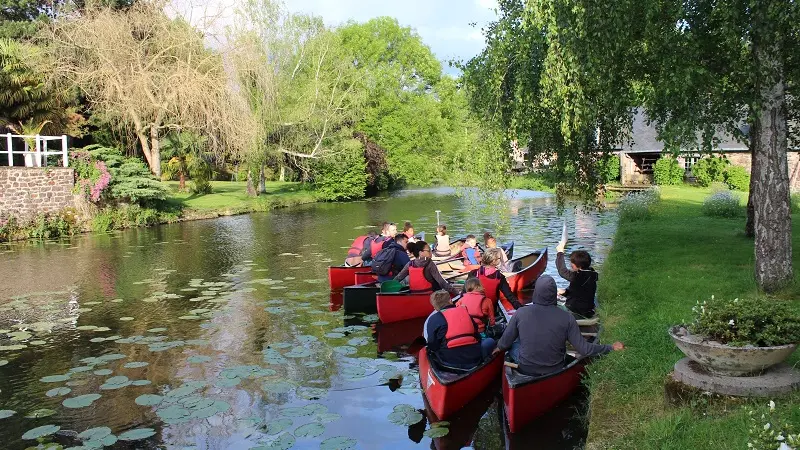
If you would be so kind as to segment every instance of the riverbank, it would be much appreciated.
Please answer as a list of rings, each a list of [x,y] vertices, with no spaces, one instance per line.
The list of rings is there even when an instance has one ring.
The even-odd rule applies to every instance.
[[[611,253],[604,263],[598,295],[604,327],[603,338],[605,342],[624,341],[626,350],[602,359],[590,366],[591,413],[587,449],[619,448],[642,449],[716,449],[747,448],[749,426],[748,409],[762,408],[770,399],[746,400],[703,395],[690,395],[685,402],[674,404],[666,399],[665,384],[675,362],[683,357],[666,333],[668,326],[688,321],[695,303],[712,297],[733,298],[759,296],[753,277],[753,242],[743,234],[744,216],[732,219],[712,218],[701,215],[702,202],[710,193],[709,189],[686,186],[662,188],[662,199],[650,221],[620,221]],[[800,423],[800,392],[786,398],[776,399],[777,409],[791,423]],[[794,226],[794,261],[796,280],[800,271],[800,228]],[[800,306],[800,283],[796,283],[779,296]],[[794,365],[800,363],[800,352],[795,352],[789,362]],[[794,213],[792,220],[797,225],[800,215]]]

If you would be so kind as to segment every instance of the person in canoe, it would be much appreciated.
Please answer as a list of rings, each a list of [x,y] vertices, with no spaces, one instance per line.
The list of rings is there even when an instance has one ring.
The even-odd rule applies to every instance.
[[[564,252],[564,243],[560,243],[557,247],[556,265],[559,275],[569,282],[569,286],[562,294],[566,299],[566,306],[578,319],[585,318],[592,318],[595,314],[595,296],[597,287],[598,273],[591,267],[592,259],[589,253],[583,250],[578,250],[571,253],[570,258],[571,270],[567,268],[566,259]]]
[[[622,342],[616,342],[612,345],[594,344],[583,338],[575,318],[568,312],[557,306],[557,287],[554,279],[548,275],[541,275],[535,284],[532,305],[516,310],[499,341],[495,352],[508,350],[510,356],[519,366],[519,371],[525,375],[536,376],[546,375],[562,369],[565,362],[567,340],[579,354],[586,356],[600,355],[624,349]]]
[[[412,242],[416,242],[416,238],[414,236],[414,228],[410,221],[406,221],[404,224],[403,234],[404,234],[409,238],[409,242],[414,243]]]
[[[476,278],[468,278],[464,285],[464,293],[455,305],[465,307],[476,324],[480,333],[483,338],[487,338],[487,327],[495,327],[495,312],[494,303],[486,297],[481,282]]]
[[[351,246],[348,252],[348,256],[345,261],[344,266],[349,267],[368,266],[371,262],[371,257],[370,244],[372,240],[374,240],[377,235],[374,231],[370,231],[366,236],[363,236],[356,239]]]
[[[522,306],[508,284],[508,282],[500,269],[503,251],[497,247],[486,251],[481,260],[481,267],[470,272],[468,279],[471,278],[477,278],[483,287],[486,297],[496,304],[500,297],[501,293],[511,304],[516,310]]]
[[[391,280],[397,274],[411,261],[406,249],[408,242],[408,237],[403,234],[397,234],[388,246],[377,253],[371,265],[372,272],[378,275],[378,281],[381,282]]]
[[[410,242],[406,245],[408,250],[415,258],[407,264],[394,279],[401,282],[408,278],[408,283],[409,289],[413,292],[419,292],[445,290],[452,295],[457,295],[459,290],[443,278],[438,268],[431,258],[432,255],[430,245],[424,241]]]
[[[384,222],[382,227],[380,236],[370,241],[370,259],[374,259],[381,250],[388,247],[394,242],[394,238],[397,234],[397,228],[396,223]]]
[[[496,238],[488,232],[484,234],[485,244],[486,249],[498,248],[497,242]],[[502,259],[501,263],[499,267],[501,271],[506,272],[511,272],[511,268],[509,262],[506,252],[501,250],[501,255]]]
[[[480,265],[481,258],[481,254],[479,249],[478,249],[476,237],[471,234],[466,237],[461,253],[465,267],[472,266],[476,266]]]
[[[495,341],[491,339],[482,340],[476,324],[465,307],[455,306],[450,299],[450,294],[444,290],[431,293],[431,303],[435,310],[428,318],[425,323],[423,332],[429,352],[440,365],[465,370],[469,370],[479,366],[486,357],[490,356],[495,345]]]
[[[436,229],[436,244],[433,255],[437,257],[442,257],[449,258],[451,255],[450,242],[450,238],[447,232],[447,228],[445,224],[439,224]]]

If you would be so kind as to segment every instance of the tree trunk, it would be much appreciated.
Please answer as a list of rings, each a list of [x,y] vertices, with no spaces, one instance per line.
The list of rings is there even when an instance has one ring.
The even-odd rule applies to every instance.
[[[249,168],[248,170],[247,177],[247,184],[246,191],[248,196],[251,197],[256,197],[257,193],[252,179],[252,172]]]
[[[182,170],[179,175],[179,190],[183,192],[184,190],[185,192],[185,174]]]
[[[160,141],[159,143],[158,129],[154,126],[150,126],[150,157],[148,162],[150,163],[151,170],[155,176],[157,176],[160,180],[161,176]]]
[[[266,194],[265,179],[264,166],[263,162],[260,166],[259,177],[259,194]]]
[[[281,164],[280,168],[279,181],[284,182],[285,180],[285,166]]]
[[[753,49],[759,74],[756,85],[760,108],[755,111],[756,138],[753,142],[753,165],[757,168],[752,185],[755,241],[755,278],[759,287],[766,292],[775,292],[793,281],[790,201],[787,150],[788,141],[787,116],[783,70],[776,45],[764,46],[754,39]]]

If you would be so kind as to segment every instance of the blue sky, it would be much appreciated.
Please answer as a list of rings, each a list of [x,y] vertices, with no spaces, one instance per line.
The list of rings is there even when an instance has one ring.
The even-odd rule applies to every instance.
[[[425,42],[443,63],[453,58],[466,60],[478,54],[483,47],[483,38],[480,32],[480,27],[497,17],[492,9],[496,7],[496,0],[383,0],[287,0],[286,5],[293,12],[313,13],[323,17],[327,24],[338,25],[350,19],[362,22],[378,16],[389,16],[397,18],[401,24],[416,29]],[[470,22],[477,22],[477,27],[470,27]]]

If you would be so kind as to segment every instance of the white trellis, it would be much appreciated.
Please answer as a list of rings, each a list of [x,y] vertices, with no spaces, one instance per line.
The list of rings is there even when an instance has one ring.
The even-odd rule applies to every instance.
[[[49,156],[60,156],[62,167],[68,167],[68,155],[67,136],[17,135],[7,133],[5,136],[5,149],[0,155],[5,154],[8,166],[14,166],[14,155],[19,154],[24,155],[24,167],[47,167]],[[21,144],[22,150],[14,150],[14,143]],[[52,148],[55,150],[50,150],[53,143]]]

